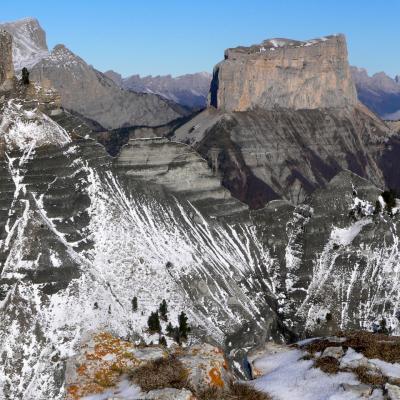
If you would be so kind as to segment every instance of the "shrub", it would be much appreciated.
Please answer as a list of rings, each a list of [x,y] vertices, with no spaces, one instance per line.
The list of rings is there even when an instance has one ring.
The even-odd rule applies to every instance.
[[[160,336],[159,341],[159,345],[161,345],[165,347],[167,347],[167,342],[164,336]]]
[[[327,356],[329,357],[321,357],[316,360],[313,366],[320,369],[324,372],[330,374],[335,374],[339,372],[339,362],[336,358]]]
[[[131,380],[135,383],[140,386],[143,391],[147,391],[169,387],[170,388],[182,389],[185,387],[187,379],[187,372],[181,362],[174,357],[169,357],[167,358],[162,358],[150,361],[138,368],[134,370],[131,376]]]

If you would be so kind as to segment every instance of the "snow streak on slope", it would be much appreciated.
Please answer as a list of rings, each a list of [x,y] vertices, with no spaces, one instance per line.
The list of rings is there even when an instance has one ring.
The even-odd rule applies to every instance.
[[[256,281],[255,271],[264,269],[271,260],[255,236],[255,229],[247,226],[211,225],[195,208],[172,197],[162,204],[155,197],[144,194],[139,186],[136,192],[128,193],[107,165],[97,166],[83,158],[81,146],[71,143],[66,133],[38,112],[29,113],[11,104],[2,122],[9,162],[9,172],[14,177],[17,189],[12,207],[7,239],[0,244],[0,251],[6,255],[1,278],[8,283],[7,297],[1,304],[3,322],[0,326],[0,342],[5,360],[0,372],[0,386],[3,393],[13,399],[60,399],[64,396],[63,382],[65,359],[71,357],[82,336],[91,331],[108,330],[120,336],[158,340],[145,332],[149,312],[156,310],[162,298],[168,301],[170,319],[175,325],[179,311],[187,312],[194,331],[199,330],[222,343],[224,335],[235,330],[246,320],[262,320],[261,310],[265,309],[265,292],[272,287],[266,278],[262,285]],[[87,200],[88,224],[82,223],[83,210],[72,214],[60,214],[54,206],[60,192],[65,197],[62,212],[79,192],[79,206]],[[53,177],[40,167],[43,151],[58,175]],[[68,222],[79,224],[72,234],[60,228]],[[138,297],[139,311],[132,312],[131,301],[134,296]],[[12,121],[6,122],[12,113]]]

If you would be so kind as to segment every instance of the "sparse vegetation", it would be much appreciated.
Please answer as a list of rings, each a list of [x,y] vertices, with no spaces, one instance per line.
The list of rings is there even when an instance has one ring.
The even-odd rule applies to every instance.
[[[170,388],[183,389],[187,384],[187,372],[182,363],[174,357],[170,357],[168,358],[162,358],[151,361],[136,369],[135,369],[131,375],[131,380],[142,388],[143,391],[147,391],[170,387]]]
[[[360,382],[365,384],[372,385],[383,385],[387,382],[387,378],[379,374],[375,374],[370,371],[367,367],[363,366],[359,366],[351,369],[351,373],[352,372],[356,375]]]
[[[271,400],[271,397],[265,393],[260,392],[255,389],[249,385],[234,383],[232,383],[228,389],[220,389],[215,387],[211,387],[200,393],[196,394],[196,398],[200,400]]]
[[[321,369],[324,372],[330,374],[335,374],[339,372],[339,362],[336,358],[332,357],[321,357],[315,360],[314,367]]]

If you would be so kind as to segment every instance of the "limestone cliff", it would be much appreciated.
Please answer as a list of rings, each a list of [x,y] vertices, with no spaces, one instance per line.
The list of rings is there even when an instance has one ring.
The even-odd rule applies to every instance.
[[[215,67],[211,87],[209,104],[219,109],[227,111],[244,111],[257,107],[270,110],[276,106],[295,109],[312,109],[330,107],[341,107],[356,104],[357,98],[348,63],[346,41],[344,35],[334,35],[305,42],[283,39],[272,39],[250,47],[239,47],[225,50],[225,60],[221,62]]]
[[[3,30],[0,30],[0,91],[8,90],[12,88],[14,75],[14,70],[12,60],[12,38],[10,34]]]

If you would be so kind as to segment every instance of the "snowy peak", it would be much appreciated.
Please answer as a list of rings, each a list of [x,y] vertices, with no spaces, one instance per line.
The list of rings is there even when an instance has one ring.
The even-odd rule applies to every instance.
[[[13,38],[13,60],[15,69],[18,71],[25,67],[30,68],[43,58],[48,55],[48,49],[46,39],[46,33],[41,27],[37,19],[33,18],[26,18],[18,21],[0,24],[0,28],[1,28],[9,32]]]

